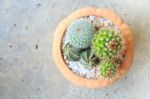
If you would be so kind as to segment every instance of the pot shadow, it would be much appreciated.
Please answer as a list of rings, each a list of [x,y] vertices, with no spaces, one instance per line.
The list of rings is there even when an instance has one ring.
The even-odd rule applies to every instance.
[[[132,66],[131,70],[132,69],[133,69],[132,72],[137,75],[137,73],[138,73],[144,70],[144,66],[146,68],[148,67],[146,63],[148,63],[150,58],[150,53],[149,55],[150,47],[148,46],[150,43],[150,38],[149,40],[150,34],[148,33],[150,30],[150,29],[146,27],[150,25],[147,20],[148,20],[148,19],[144,17],[137,15],[139,16],[137,16],[130,18],[134,21],[131,22],[131,25],[129,25],[132,29],[134,32],[135,49],[134,50],[134,58]]]

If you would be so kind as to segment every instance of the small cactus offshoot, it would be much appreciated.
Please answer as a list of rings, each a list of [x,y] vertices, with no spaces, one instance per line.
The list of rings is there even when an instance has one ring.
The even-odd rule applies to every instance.
[[[115,33],[117,32],[110,30],[106,29],[108,30],[102,30],[98,31],[98,32],[92,40],[92,48],[96,55],[104,59],[111,59],[115,57],[116,55],[120,54],[120,53],[124,48],[123,42],[122,38],[119,33]]]
[[[84,65],[84,66],[88,68],[92,68],[92,66],[98,65],[100,61],[97,57],[95,57],[94,53],[90,50],[92,49],[88,49],[86,50],[83,52],[82,52],[80,56],[81,56],[80,63]]]
[[[100,66],[100,73],[102,77],[107,78],[112,78],[116,75],[118,68],[117,64],[113,63],[109,61],[103,61],[101,65]]]
[[[79,50],[75,48],[69,43],[68,43],[64,46],[63,51],[64,49],[64,54],[68,60],[77,61],[80,59],[80,55]]]
[[[78,19],[71,23],[67,30],[68,36],[69,36],[69,40],[70,44],[77,48],[82,49],[88,48],[91,44],[91,40],[93,36],[94,31],[94,27],[91,23],[84,19]]]

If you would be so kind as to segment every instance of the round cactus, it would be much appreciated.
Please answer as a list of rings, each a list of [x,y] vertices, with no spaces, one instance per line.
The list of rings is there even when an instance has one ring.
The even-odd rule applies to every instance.
[[[93,36],[94,28],[94,27],[91,23],[84,19],[78,19],[71,23],[67,30],[68,35],[69,33],[68,37],[69,35],[69,40],[70,44],[77,48],[81,49],[88,48],[91,44],[91,40]]]
[[[92,40],[92,48],[97,56],[98,56],[104,59],[111,59],[115,57],[123,51],[124,47],[123,40],[119,33],[114,32],[116,31],[106,30],[100,30],[95,36]]]
[[[101,63],[103,64],[100,65],[100,73],[102,77],[107,78],[112,78],[116,75],[118,68],[117,64],[113,63],[109,61],[105,61]]]
[[[79,50],[78,50],[75,48],[69,43],[67,43],[64,47],[63,49],[64,53],[64,54],[68,60],[77,61],[80,59],[80,54]]]

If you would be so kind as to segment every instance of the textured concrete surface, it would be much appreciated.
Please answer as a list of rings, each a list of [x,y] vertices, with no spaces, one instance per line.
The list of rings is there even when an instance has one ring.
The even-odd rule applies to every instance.
[[[150,6],[149,8],[150,0],[0,0],[0,60],[0,99],[149,99],[150,95],[150,60],[150,27]],[[103,7],[111,9],[117,12],[122,18],[134,31],[135,39],[136,43],[135,54],[135,58],[131,69],[122,79],[117,82],[112,86],[108,88],[102,89],[93,89],[81,88],[73,85],[63,77],[56,67],[56,66],[52,57],[52,41],[55,29],[59,22],[75,10],[87,6],[99,7]]]

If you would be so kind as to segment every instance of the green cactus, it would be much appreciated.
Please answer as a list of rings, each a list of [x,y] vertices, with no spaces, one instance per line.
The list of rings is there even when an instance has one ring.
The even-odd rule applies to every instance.
[[[69,43],[67,43],[64,47],[63,49],[64,53],[64,54],[68,60],[77,61],[80,59],[80,54],[79,50],[75,48]]]
[[[122,49],[124,48],[123,41],[119,33],[114,32],[116,31],[106,30],[102,30],[98,31],[98,32],[92,40],[92,49],[95,53],[96,55],[104,59],[111,59],[113,58],[120,53],[121,53]]]
[[[82,49],[88,48],[91,44],[91,40],[93,36],[94,30],[95,32],[94,27],[91,23],[84,19],[79,19],[77,20],[76,20],[72,23],[70,25],[67,30],[68,35],[69,33],[68,37],[69,35],[69,40],[70,44],[77,48]]]
[[[118,68],[117,64],[113,63],[109,61],[103,61],[101,65],[100,63],[100,73],[102,77],[107,78],[112,78],[116,75]]]
[[[94,66],[98,64],[99,64],[100,61],[101,60],[96,57],[95,56],[93,52],[92,53],[91,49],[86,49],[88,50],[83,51],[80,56],[81,56],[81,58],[79,62],[85,66],[87,68],[92,68],[92,66]]]

